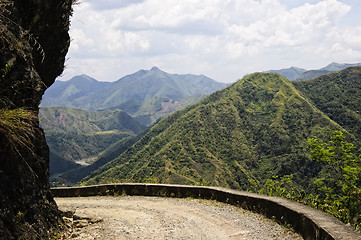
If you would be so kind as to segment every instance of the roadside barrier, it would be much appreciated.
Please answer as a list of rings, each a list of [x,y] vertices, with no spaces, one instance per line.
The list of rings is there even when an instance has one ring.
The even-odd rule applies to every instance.
[[[234,205],[255,212],[260,213],[285,225],[289,225],[306,240],[361,240],[361,234],[332,216],[302,204],[297,203],[280,197],[271,197],[258,194],[233,190],[224,188],[200,186],[176,185],[158,184],[124,183],[122,184],[109,184],[79,187],[66,187],[52,188],[51,191],[54,197],[79,197],[115,195],[127,195],[150,196],[168,197],[185,198],[189,197],[194,198],[209,199]]]

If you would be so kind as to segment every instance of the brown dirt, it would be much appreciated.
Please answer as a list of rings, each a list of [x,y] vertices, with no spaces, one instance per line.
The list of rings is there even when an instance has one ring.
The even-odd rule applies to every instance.
[[[71,228],[67,239],[184,239],[242,239],[302,239],[299,235],[261,215],[257,214],[232,206],[214,201],[189,199],[175,199],[151,197],[136,197],[127,196],[119,197],[55,198],[60,209],[64,211],[75,211],[75,218],[65,218]]]

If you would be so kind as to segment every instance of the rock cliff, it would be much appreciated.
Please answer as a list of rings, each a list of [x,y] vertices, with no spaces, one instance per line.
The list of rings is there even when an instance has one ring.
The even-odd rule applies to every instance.
[[[68,33],[69,25],[69,18],[72,12],[72,4],[75,0],[0,0],[0,7],[0,239],[46,239],[57,232],[62,222],[58,209],[50,193],[48,181],[49,166],[49,152],[43,132],[39,127],[38,114],[38,106],[45,89],[51,85],[63,70],[65,57],[70,41]]]

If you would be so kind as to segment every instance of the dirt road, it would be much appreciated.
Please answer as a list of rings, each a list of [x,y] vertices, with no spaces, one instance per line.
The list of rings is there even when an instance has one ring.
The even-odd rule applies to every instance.
[[[248,239],[302,239],[299,235],[258,214],[253,213],[225,204],[207,200],[183,199],[176,199],[149,197],[140,197],[127,196],[123,197],[97,197],[75,198],[57,198],[55,199],[61,210],[66,211],[75,211],[75,215],[82,217],[79,219],[68,219],[69,224],[73,226],[73,230],[69,235],[70,239],[149,239],[203,239],[207,240],[218,239]]]

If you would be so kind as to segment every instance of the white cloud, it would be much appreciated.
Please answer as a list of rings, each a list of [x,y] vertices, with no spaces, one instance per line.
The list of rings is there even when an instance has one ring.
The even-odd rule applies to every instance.
[[[90,3],[92,7],[96,10],[108,10],[120,8],[124,8],[132,5],[141,3],[145,0],[100,0],[87,0],[83,2]]]
[[[361,16],[358,25],[345,26],[342,20],[350,12],[351,7],[340,0],[306,1],[299,1],[296,7],[287,5],[287,0],[184,0],[180,1],[168,0],[126,0],[84,1],[76,7],[71,33],[73,40],[69,54],[71,64],[77,65],[77,73],[88,73],[86,68],[93,72],[99,69],[95,75],[100,76],[106,72],[106,80],[115,80],[121,73],[128,74],[126,70],[119,70],[116,66],[125,66],[129,69],[151,68],[153,63],[167,71],[195,73],[202,73],[221,81],[232,81],[249,72],[293,66],[317,68],[332,61],[349,61],[360,56]],[[94,68],[103,64],[103,68]]]

